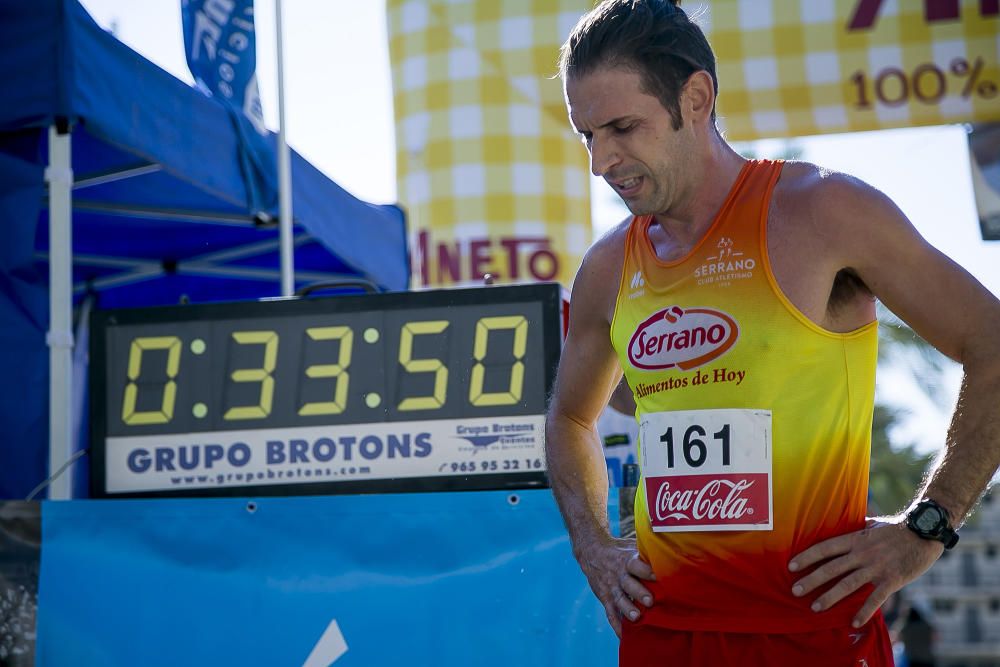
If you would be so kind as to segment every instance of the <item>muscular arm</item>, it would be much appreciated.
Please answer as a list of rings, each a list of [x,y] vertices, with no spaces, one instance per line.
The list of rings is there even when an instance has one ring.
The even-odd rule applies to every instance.
[[[596,290],[601,291],[601,273],[608,272],[594,269],[595,259],[589,255],[576,280],[571,303],[569,332],[562,353],[546,424],[547,460],[552,489],[564,515],[576,552],[590,543],[606,540],[609,534],[606,512],[608,481],[601,445],[595,424],[621,374],[609,338],[609,323],[605,312],[608,304]]]
[[[877,297],[935,347],[963,365],[964,381],[943,452],[915,498],[931,497],[951,512],[953,525],[960,524],[982,494],[1000,463],[1000,415],[995,408],[1000,392],[1000,340],[995,334],[1000,326],[1000,304],[983,286],[956,264],[925,242],[888,197],[857,181],[836,174],[818,187],[817,204],[828,208],[829,216],[818,218],[833,267],[851,268]],[[905,513],[870,523],[864,531],[822,542],[792,559],[791,570],[804,570],[821,561],[828,561],[796,583],[796,594],[805,595],[831,581],[840,581],[816,600],[818,610],[826,609],[867,582],[876,588],[854,619],[865,623],[887,596],[924,572],[943,552],[941,543],[920,539],[902,524]]]
[[[963,380],[944,446],[915,500],[926,497],[934,499],[950,511],[952,524],[957,527],[965,520],[987,487],[1000,462],[1000,414],[997,410],[997,401],[1000,396],[1000,341],[996,334],[1000,325],[1000,305],[986,289],[957,265],[938,253],[937,258],[943,265],[937,272],[941,282],[919,279],[908,299],[897,302],[883,299],[885,303],[942,352],[963,365]]]
[[[921,238],[899,210],[888,198],[858,181],[840,184],[858,191],[839,216],[844,256],[872,292],[888,307],[940,351],[963,365],[964,380],[943,453],[918,497],[932,497],[952,512],[952,522],[958,525],[974,507],[1000,463],[1000,413],[996,409],[1000,385],[1000,303],[976,279]]]
[[[638,619],[639,610],[631,600],[637,600],[649,606],[653,599],[637,578],[653,578],[649,566],[638,559],[634,541],[611,538],[607,516],[608,476],[602,448],[595,424],[622,374],[610,342],[610,321],[620,277],[622,232],[606,236],[587,255],[575,282],[570,311],[570,323],[546,423],[546,453],[550,483],[570,534],[574,553],[592,588],[604,606],[610,622],[619,635],[622,614]]]

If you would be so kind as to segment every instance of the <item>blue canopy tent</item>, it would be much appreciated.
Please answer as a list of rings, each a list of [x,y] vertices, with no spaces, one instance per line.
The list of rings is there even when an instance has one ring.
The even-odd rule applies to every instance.
[[[71,427],[72,307],[90,296],[103,308],[272,297],[281,294],[275,180],[252,181],[231,116],[224,107],[150,63],[97,26],[76,0],[0,0],[0,52],[5,67],[0,89],[0,253],[0,411],[0,498],[24,497],[69,456],[74,434]],[[399,207],[371,205],[354,198],[297,155],[292,154],[296,286],[357,277],[389,291],[407,288],[409,271],[404,218]],[[263,204],[258,211],[248,204],[252,197]]]

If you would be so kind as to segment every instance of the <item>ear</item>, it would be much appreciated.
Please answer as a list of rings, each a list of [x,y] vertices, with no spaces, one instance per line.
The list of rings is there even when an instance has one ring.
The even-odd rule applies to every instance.
[[[715,92],[711,76],[706,70],[700,70],[692,74],[684,84],[681,95],[681,110],[685,121],[691,120],[696,123],[709,121],[715,102]]]

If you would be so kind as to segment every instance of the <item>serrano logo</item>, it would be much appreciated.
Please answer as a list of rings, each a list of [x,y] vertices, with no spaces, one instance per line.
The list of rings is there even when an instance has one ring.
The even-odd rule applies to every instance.
[[[706,308],[692,308],[684,310],[677,306],[671,306],[655,313],[638,326],[629,343],[628,358],[634,367],[646,370],[656,370],[676,367],[682,370],[689,370],[707,363],[723,355],[734,345],[739,335],[738,325],[730,315],[717,310]]]

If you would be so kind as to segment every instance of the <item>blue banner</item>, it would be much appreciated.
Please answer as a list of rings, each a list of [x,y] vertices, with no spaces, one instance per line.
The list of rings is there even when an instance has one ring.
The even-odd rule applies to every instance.
[[[200,89],[226,105],[230,110],[244,146],[242,158],[247,179],[251,207],[258,211],[267,207],[268,202],[260,201],[262,188],[257,179],[273,182],[271,175],[274,169],[266,142],[268,134],[264,121],[256,75],[255,29],[253,0],[182,0],[182,20],[187,64]]]
[[[36,654],[37,666],[174,666],[180,664],[285,665],[309,667],[393,665],[562,666],[615,665],[617,641],[577,565],[550,490],[521,491],[243,499],[178,499],[48,502],[43,505],[43,541]],[[617,502],[608,507],[616,517]]]
[[[261,136],[267,135],[261,107],[256,75],[255,33],[253,0],[182,0],[182,16],[186,56],[189,67],[198,84],[211,94],[240,112]]]

